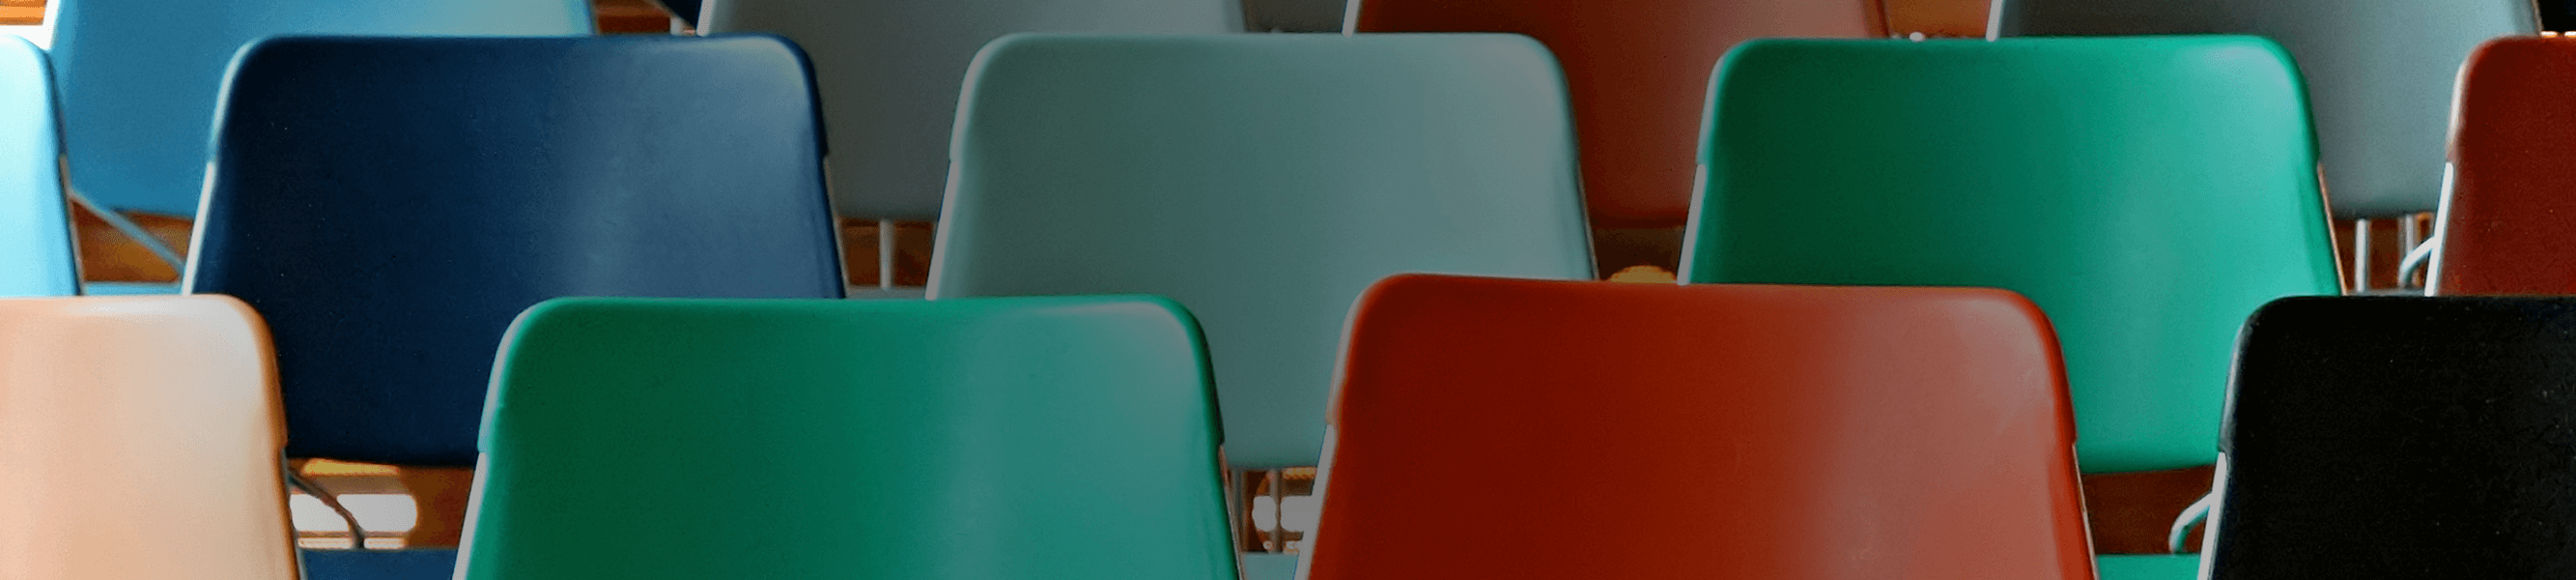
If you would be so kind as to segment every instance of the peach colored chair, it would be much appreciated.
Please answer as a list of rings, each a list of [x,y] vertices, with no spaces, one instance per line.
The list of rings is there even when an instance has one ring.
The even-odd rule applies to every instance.
[[[282,482],[280,412],[265,327],[254,312],[230,296],[180,296],[0,299],[0,580],[122,580],[127,579],[294,580],[298,577]]]

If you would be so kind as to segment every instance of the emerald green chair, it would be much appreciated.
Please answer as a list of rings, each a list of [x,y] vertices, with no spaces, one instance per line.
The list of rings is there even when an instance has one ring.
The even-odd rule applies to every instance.
[[[2236,330],[2258,307],[2279,296],[2336,294],[2339,290],[2300,76],[2277,44],[2251,36],[1922,41],[1764,40],[1742,46],[1723,63],[1714,80],[1703,153],[1704,178],[1681,274],[1690,283],[1985,286],[2020,291],[2046,311],[2062,341],[2078,428],[2078,459],[2085,472],[2100,473],[2163,470],[2214,463]],[[2105,576],[2132,566],[2105,562]]]
[[[964,296],[1151,293],[1181,301],[1205,323],[1223,402],[1228,457],[1236,468],[1265,469],[1316,465],[1320,456],[1336,353],[1349,308],[1369,285],[1390,274],[1421,272],[1580,280],[1592,274],[1564,83],[1548,51],[1528,37],[1495,34],[1375,35],[1360,36],[1272,34],[1187,36],[1017,35],[988,44],[971,73],[951,156],[955,161],[928,292],[932,300]]]
[[[522,315],[502,347],[482,438],[483,458],[458,579],[574,579],[847,578],[1232,580],[1235,576],[1206,365],[1195,324],[1177,304],[1148,296],[920,301],[580,298],[542,302]]]

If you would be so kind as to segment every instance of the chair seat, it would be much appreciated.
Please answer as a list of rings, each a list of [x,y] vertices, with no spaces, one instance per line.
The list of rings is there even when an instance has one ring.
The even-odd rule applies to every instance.
[[[420,549],[416,550],[301,550],[304,580],[448,580],[453,577],[458,551],[450,549]]]

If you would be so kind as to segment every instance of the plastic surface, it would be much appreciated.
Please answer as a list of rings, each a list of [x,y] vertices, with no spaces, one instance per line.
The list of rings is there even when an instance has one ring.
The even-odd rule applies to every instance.
[[[832,188],[840,214],[869,219],[937,219],[940,215],[949,162],[950,140],[970,63],[983,45],[1010,32],[1216,33],[1238,31],[1243,27],[1238,0],[953,0],[919,1],[779,0],[708,0],[702,30],[710,32],[772,32],[789,36],[812,53],[832,134]]]
[[[0,296],[62,296],[76,293],[77,275],[66,203],[62,194],[58,160],[60,152],[52,85],[44,52],[11,35],[0,39]]]
[[[453,580],[458,556],[458,551],[437,549],[407,549],[403,550],[299,550],[303,570],[302,580]]]
[[[2568,420],[2576,407],[2566,388],[2576,363],[2576,298],[2297,298],[2268,305],[2247,324],[2233,388],[2221,496],[2213,520],[2209,577],[2218,580],[2286,578],[2558,578],[2576,575],[2576,554],[2567,550],[2568,530],[2576,524],[2576,468],[2566,452],[2576,441]]]
[[[2576,80],[2576,39],[2521,38],[2498,40],[2480,48],[2470,59],[2462,80],[2451,152],[2455,173],[2438,228],[2442,243],[2433,263],[2429,290],[2436,295],[2576,294],[2576,242],[2576,230],[2569,229],[2566,216],[2576,212],[2576,202],[2565,195],[2566,184],[2576,181],[2576,145],[2566,137],[2576,129],[2576,97],[2567,90]]]
[[[412,465],[470,465],[495,348],[513,317],[531,304],[559,296],[840,297],[843,291],[835,227],[824,192],[810,83],[796,49],[775,37],[692,38],[635,36],[590,38],[446,39],[292,38],[267,41],[247,51],[230,85],[206,212],[187,285],[191,291],[234,294],[265,313],[275,331],[293,455]]]
[[[929,297],[1153,292],[1186,303],[1205,325],[1217,367],[1232,464],[1240,469],[1315,465],[1319,456],[1334,355],[1351,302],[1378,278],[1409,271],[1582,280],[1593,274],[1561,84],[1543,48],[1526,38],[1498,35],[1279,35],[1174,36],[1014,36],[995,43],[981,57],[960,122],[955,177],[929,284]]]
[[[538,305],[517,324],[500,360],[461,580],[577,579],[848,578],[1231,580],[1235,575],[1205,358],[1186,311],[1150,296],[923,301],[566,299]]]
[[[2093,579],[2075,467],[2064,377],[2045,319],[2033,305],[2007,292],[1985,289],[1653,285],[1406,276],[1380,283],[1356,306],[1338,398],[1335,441],[1309,573],[1313,580],[1428,578],[1905,578],[1925,580]],[[1509,470],[1510,485],[1459,485],[1459,475]],[[1530,549],[1491,550],[1496,537]]]
[[[1331,33],[1344,31],[1346,20],[1346,10],[1351,2],[1344,0],[1242,0],[1243,9],[1246,13],[1247,28],[1253,32],[1286,32]]]
[[[1704,192],[1685,251],[1682,278],[1692,282],[1977,286],[2020,291],[2046,310],[2062,337],[2074,392],[2083,465],[2090,472],[2148,471],[2212,463],[2227,369],[2237,326],[2262,303],[2285,295],[2335,295],[2339,288],[2298,80],[2285,55],[2269,42],[2251,37],[2159,37],[2107,39],[2010,39],[2003,41],[1756,41],[1739,48],[1716,79]]]
[[[592,12],[586,0],[241,0],[172,2],[168,0],[58,0],[51,51],[58,69],[73,187],[97,202],[116,208],[185,216],[197,214],[209,155],[208,132],[228,65],[243,46],[259,38],[282,34],[401,35],[586,35],[592,32]]]
[[[2001,29],[2004,35],[2246,34],[2270,37],[2288,48],[2310,84],[2326,182],[2336,216],[2384,217],[2435,210],[2442,192],[2443,138],[2461,63],[2478,44],[2496,36],[2535,33],[2532,0],[2175,0],[2141,1],[2065,0],[2012,0],[2005,3]]]
[[[283,438],[268,346],[256,314],[236,300],[220,296],[0,299],[0,561],[0,578],[36,580],[179,578],[210,580],[290,580],[297,577],[279,451]]]
[[[1863,0],[1648,0],[1571,2],[1563,0],[1366,0],[1359,3],[1353,29],[1362,32],[1505,32],[1531,35],[1551,49],[1564,68],[1581,146],[1584,186],[1590,218],[1597,224],[1615,227],[1667,227],[1683,225],[1690,211],[1698,124],[1707,104],[1706,77],[1731,47],[1744,40],[1768,36],[1870,37],[1879,33],[1873,3]]]
[[[2097,571],[2099,580],[2197,580],[2203,561],[2197,554],[2177,555],[2106,555],[2098,556]]]

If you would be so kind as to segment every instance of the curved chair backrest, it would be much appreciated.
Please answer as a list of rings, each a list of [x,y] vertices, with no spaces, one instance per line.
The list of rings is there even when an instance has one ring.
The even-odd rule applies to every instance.
[[[2576,413],[2567,378],[2576,368],[2576,298],[2355,297],[2286,299],[2267,306],[2247,324],[2230,405],[2222,486],[2208,542],[2209,577],[2220,580],[2293,577],[2368,579],[2421,578],[2546,578],[2576,573],[2576,556],[2566,549],[2567,530],[2576,525],[2576,467],[2566,452],[2576,441],[2566,418]]]
[[[1236,578],[1206,364],[1194,326],[1176,304],[1149,296],[917,301],[565,299],[537,305],[513,329],[500,360],[460,579],[945,578],[1059,578],[1077,580],[1225,580]]]
[[[1538,43],[1505,35],[1213,35],[1209,36],[1013,36],[994,43],[981,57],[961,116],[950,205],[941,225],[928,296],[1154,293],[1186,303],[1206,326],[1223,397],[1229,458],[1238,468],[1313,466],[1319,456],[1335,348],[1350,304],[1369,284],[1389,274],[1423,272],[1576,279],[1592,274],[1561,83]]]
[[[514,315],[540,300],[560,296],[837,297],[843,292],[833,220],[823,188],[811,84],[795,47],[775,37],[690,38],[639,36],[607,38],[287,38],[265,41],[248,49],[230,82],[205,214],[188,282],[191,291],[232,294],[261,310],[274,329],[293,455],[412,465],[470,465],[494,350]]]
[[[1351,3],[1346,0],[1243,0],[1242,4],[1248,29],[1253,32],[1343,32],[1346,24],[1346,11]]]
[[[1238,0],[965,0],[869,2],[838,0],[709,0],[701,29],[708,32],[771,32],[791,37],[812,54],[832,135],[833,192],[840,214],[871,219],[935,219],[940,217],[951,135],[964,82],[978,49],[1001,35],[1019,32],[1214,33],[1242,30]]]
[[[1976,286],[2020,291],[2046,310],[2061,335],[2074,392],[2083,465],[2088,472],[2144,471],[2205,465],[2215,460],[2221,402],[2236,328],[2260,305],[2279,296],[2336,294],[2338,281],[2314,169],[2310,132],[2295,70],[2275,44],[2253,37],[2158,37],[1981,41],[1756,41],[1739,48],[1716,78],[1706,154],[1706,183],[1684,259],[1683,279],[1695,282]]]
[[[2494,41],[2474,53],[2462,77],[2451,154],[2455,175],[2444,203],[2438,238],[2441,242],[2430,278],[2430,292],[2439,295],[2519,294],[2576,294],[2576,232],[2564,217],[2576,212],[2576,202],[2564,194],[2567,184],[2576,181],[2576,143],[2566,138],[2576,127],[2576,97],[2567,91],[2576,84],[2576,39],[2524,38]]]
[[[2442,150],[2455,83],[2463,59],[2481,42],[2497,36],[2535,32],[2531,0],[2206,0],[2110,1],[2090,0],[2012,0],[2004,3],[2000,31],[2005,35],[2245,34],[2274,38],[2294,56],[2310,87],[2326,183],[2335,215],[2346,217],[2385,217],[2435,210],[2443,187]]]
[[[268,344],[257,315],[237,300],[218,296],[0,299],[0,374],[0,470],[0,566],[0,579],[191,578],[210,580],[277,580],[297,578],[279,453],[283,440]]]
[[[2073,432],[2061,368],[2046,320],[2029,301],[1992,289],[1649,285],[1404,276],[1378,284],[1355,308],[1337,400],[1336,434],[1309,576],[1317,580],[1417,578],[1861,578],[2089,580],[2093,577],[2072,450]],[[1456,474],[1489,472],[1509,469],[1509,485],[1456,485]],[[1497,537],[1526,549],[1493,550]]]
[[[247,43],[267,36],[285,34],[406,35],[586,35],[592,31],[590,3],[584,0],[243,0],[172,2],[165,0],[53,0],[64,4],[56,13],[52,51],[59,74],[73,188],[98,203],[116,208],[194,217],[204,189],[210,127],[227,66]]]
[[[1569,2],[1562,0],[1364,0],[1351,24],[1357,32],[1497,32],[1526,34],[1547,45],[1562,63],[1581,144],[1584,187],[1590,217],[1596,224],[1619,227],[1680,226],[1688,217],[1694,172],[1694,138],[1707,102],[1706,75],[1735,44],[1759,36],[1871,37],[1881,34],[1870,0],[1678,0]]]
[[[0,36],[0,296],[66,296],[77,292],[69,214],[63,197],[59,169],[59,142],[52,86],[45,53],[17,37]]]

